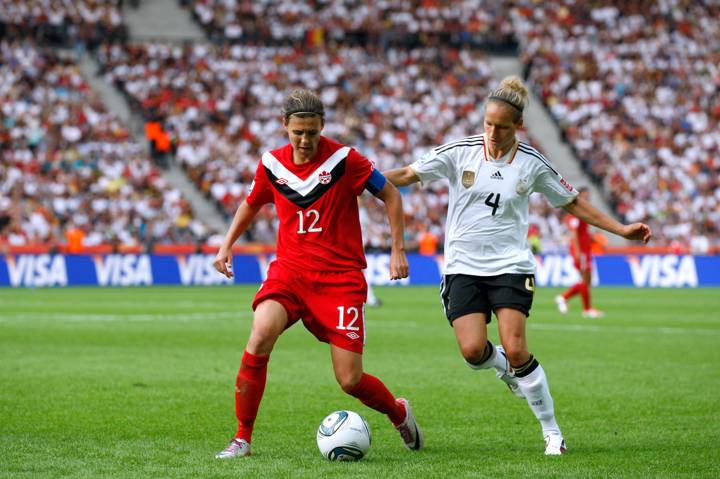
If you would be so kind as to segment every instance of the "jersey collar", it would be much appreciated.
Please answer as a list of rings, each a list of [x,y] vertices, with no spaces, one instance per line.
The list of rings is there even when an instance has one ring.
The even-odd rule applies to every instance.
[[[513,147],[504,155],[499,159],[495,159],[490,156],[488,149],[488,139],[486,138],[486,134],[483,133],[483,140],[484,155],[485,161],[487,161],[497,165],[508,164],[508,165],[512,163],[514,159],[519,146],[519,142],[516,137]]]

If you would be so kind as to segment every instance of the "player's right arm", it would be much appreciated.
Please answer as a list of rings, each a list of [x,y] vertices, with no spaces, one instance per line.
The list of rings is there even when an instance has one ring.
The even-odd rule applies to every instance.
[[[237,211],[220,247],[213,264],[216,270],[228,278],[232,278],[233,274],[231,269],[232,263],[232,246],[247,228],[256,215],[260,208],[252,206],[244,199]]]
[[[406,186],[420,181],[420,178],[414,170],[409,166],[404,167],[390,170],[384,172],[383,174],[393,185],[398,186]]]
[[[443,178],[449,178],[452,182],[453,169],[451,165],[453,156],[458,150],[454,149],[447,150],[442,147],[438,147],[427,152],[419,159],[413,163],[407,166],[383,172],[383,174],[394,186],[406,186],[418,182],[424,183]]]

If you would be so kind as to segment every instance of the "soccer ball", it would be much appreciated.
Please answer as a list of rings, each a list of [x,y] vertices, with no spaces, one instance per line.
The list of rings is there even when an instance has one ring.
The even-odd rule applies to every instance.
[[[321,453],[326,459],[333,461],[356,461],[362,459],[368,452],[371,442],[371,433],[369,425],[363,417],[353,411],[341,410],[332,413],[325,418],[318,428],[316,437],[318,446]]]

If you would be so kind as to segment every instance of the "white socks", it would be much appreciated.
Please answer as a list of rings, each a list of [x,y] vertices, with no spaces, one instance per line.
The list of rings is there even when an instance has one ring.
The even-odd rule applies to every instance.
[[[498,350],[498,348],[488,341],[488,345],[493,348],[492,355],[480,364],[474,364],[466,361],[466,364],[472,369],[489,369],[494,367],[497,370],[506,373],[510,367],[505,355]]]
[[[544,436],[552,433],[557,434],[561,434],[560,429],[555,419],[553,399],[550,394],[548,383],[543,367],[538,364],[536,368],[526,376],[522,377],[516,377],[521,391],[525,396],[529,406],[541,424]]]

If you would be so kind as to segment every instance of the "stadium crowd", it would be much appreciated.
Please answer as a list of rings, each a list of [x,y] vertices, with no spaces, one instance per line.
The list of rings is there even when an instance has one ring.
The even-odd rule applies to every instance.
[[[93,47],[103,39],[95,55],[107,80],[113,82],[148,121],[158,121],[171,138],[173,155],[197,187],[229,217],[247,193],[260,154],[285,142],[278,113],[283,93],[299,85],[319,91],[330,110],[324,133],[361,151],[384,170],[412,162],[431,146],[482,131],[482,105],[492,73],[481,46],[518,44],[530,83],[551,112],[589,176],[599,184],[622,220],[648,222],[656,233],[653,244],[703,252],[720,248],[720,94],[720,53],[712,46],[720,44],[719,4],[686,0],[661,0],[648,7],[643,2],[595,1],[589,6],[568,0],[543,4],[530,0],[512,2],[467,0],[452,4],[431,0],[361,2],[316,0],[307,4],[287,1],[181,0],[205,29],[213,44],[125,43],[125,26],[119,13],[122,0],[68,2],[63,0],[7,1],[0,3],[0,32],[3,38],[26,35],[55,43],[79,42]],[[66,148],[93,152],[102,138],[102,149],[133,158],[136,176],[162,184],[162,176],[127,136],[125,129],[103,111],[95,98],[72,95],[64,128],[45,129],[40,151],[62,157]],[[17,212],[18,171],[28,172],[18,159],[43,164],[31,146],[9,151],[40,119],[13,118],[32,109],[12,106],[28,100],[22,89],[57,91],[56,74],[46,78],[31,68],[30,73],[3,75],[3,154],[13,162],[3,162],[1,211],[10,205]],[[448,189],[441,185],[404,190],[408,243],[413,249],[429,236],[442,246]],[[530,220],[537,250],[563,250],[562,212],[533,197]],[[362,199],[367,248],[387,249],[390,235],[377,202],[365,194]],[[245,240],[274,243],[276,227],[273,211],[266,207]],[[100,116],[98,133],[83,130],[83,139],[70,144],[62,133],[80,129],[73,115],[89,110]],[[32,204],[53,204],[57,193],[45,198],[30,186],[55,174],[38,167],[24,189]],[[2,68],[18,68],[12,52],[35,47],[4,41]],[[182,201],[170,198],[158,205],[168,223]],[[204,238],[206,229],[191,220],[195,233],[168,236],[168,240]],[[128,235],[139,241],[159,236],[138,230]],[[66,59],[48,61],[76,70]],[[167,197],[167,184],[152,194]],[[63,224],[69,221],[61,215],[48,223]],[[62,42],[52,32],[63,32]]]
[[[121,10],[123,0],[1,0],[0,5],[0,38],[31,38],[42,43],[65,46],[72,46],[82,49],[95,47],[103,41],[122,41],[127,39],[127,27],[124,22]]]
[[[394,47],[407,48],[431,47],[442,45],[455,48],[481,46],[486,49],[512,49],[515,45],[511,22],[507,16],[505,3],[501,0],[462,0],[451,2],[436,0],[382,0],[371,2],[360,2],[356,0],[313,0],[305,3],[288,0],[181,0],[190,10],[193,16],[205,30],[211,40],[222,42],[227,41],[258,45],[303,45],[313,48],[322,48],[328,45],[344,45],[386,49]]]
[[[562,129],[567,140],[589,174],[602,184],[618,215],[626,222],[644,221],[654,229],[654,244],[671,245],[701,253],[720,247],[720,49],[720,3],[685,0],[665,0],[651,3],[608,1],[594,2],[596,8],[566,0],[541,5],[526,0],[513,10],[513,20],[530,80]]]
[[[171,188],[140,145],[131,138],[125,126],[109,112],[84,80],[74,59],[34,45],[32,41],[2,41],[0,45],[0,152],[0,242],[14,247],[38,243],[57,247],[81,238],[84,246],[89,247],[105,243],[118,247],[147,246],[156,243],[204,241],[210,232],[204,224],[194,217],[189,202],[175,189]]]
[[[181,46],[155,43],[124,45],[103,45],[97,53],[108,80],[119,86],[148,117],[161,117],[176,139],[176,157],[200,189],[219,203],[226,214],[231,215],[246,194],[262,152],[280,146],[286,138],[281,126],[278,106],[283,96],[292,86],[303,85],[320,92],[324,101],[333,107],[327,119],[324,134],[356,148],[375,162],[378,168],[386,170],[418,157],[432,145],[477,132],[482,122],[482,105],[491,72],[483,54],[477,51],[446,48],[390,49],[380,55],[359,47],[342,47],[315,52],[301,52],[289,47],[258,47],[226,44],[218,46],[198,44]],[[426,228],[439,237],[443,237],[447,190],[443,185],[424,191],[413,189],[405,195],[405,206],[408,216],[408,236],[411,242]],[[269,213],[261,218],[247,239],[258,241],[273,241],[275,234],[273,215]],[[366,238],[369,248],[386,249],[390,241],[388,226],[373,227],[370,220]],[[380,221],[382,213],[374,199],[366,198],[364,202],[370,219]]]

